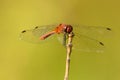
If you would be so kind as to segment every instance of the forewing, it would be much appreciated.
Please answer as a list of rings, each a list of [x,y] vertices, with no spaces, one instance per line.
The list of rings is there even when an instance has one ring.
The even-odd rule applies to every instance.
[[[91,26],[77,25],[73,25],[73,31],[74,33],[83,35],[96,39],[100,40],[104,38],[102,37],[104,37],[108,36],[111,32],[111,29],[109,27],[97,26]]]
[[[32,32],[34,36],[39,37],[45,34],[54,30],[56,30],[54,29],[58,26],[56,25],[47,25],[43,26],[36,26],[33,30]]]
[[[41,36],[47,33],[48,32],[53,31],[56,26],[57,25],[46,25],[44,26],[37,26],[34,28],[30,30],[23,30],[20,35],[20,39],[28,42],[35,43],[40,43],[45,41],[48,39],[42,40],[40,40],[40,36]],[[51,35],[50,37],[52,37]],[[48,38],[49,38],[49,37],[48,36]]]

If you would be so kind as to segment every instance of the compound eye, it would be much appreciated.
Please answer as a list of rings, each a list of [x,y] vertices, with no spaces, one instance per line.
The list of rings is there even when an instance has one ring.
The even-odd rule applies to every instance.
[[[71,25],[67,25],[65,31],[67,33],[73,32],[72,31],[73,29]]]

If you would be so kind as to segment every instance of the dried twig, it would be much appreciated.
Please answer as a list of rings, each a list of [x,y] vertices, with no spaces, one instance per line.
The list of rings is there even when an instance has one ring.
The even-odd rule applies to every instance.
[[[72,50],[72,43],[73,33],[71,33],[73,32],[69,33],[68,37],[67,50],[66,65],[65,73],[64,80],[68,80],[69,75],[70,63],[70,57]]]

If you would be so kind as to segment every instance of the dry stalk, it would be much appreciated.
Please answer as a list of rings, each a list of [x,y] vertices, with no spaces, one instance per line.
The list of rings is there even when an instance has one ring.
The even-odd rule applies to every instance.
[[[67,45],[67,51],[66,62],[66,66],[65,73],[64,80],[68,80],[70,67],[70,58],[72,50],[72,40],[73,36],[74,36],[72,32],[68,34],[68,41],[66,47]]]

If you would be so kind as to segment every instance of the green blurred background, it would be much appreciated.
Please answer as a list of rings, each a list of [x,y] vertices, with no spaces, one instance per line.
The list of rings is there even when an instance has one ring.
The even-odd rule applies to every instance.
[[[118,0],[0,0],[0,80],[63,80],[64,76],[65,65],[66,51],[62,45],[56,40],[48,42],[44,44],[33,44],[29,43],[19,40],[19,35],[22,30],[31,28],[38,25],[45,25],[59,23],[83,24],[86,25],[104,26],[108,26],[113,29],[113,33],[112,38],[106,39],[107,49],[105,52],[100,54],[96,53],[90,53],[73,51],[71,58],[71,62],[70,77],[69,75],[70,80],[120,80],[120,35],[120,5],[120,1]]]

